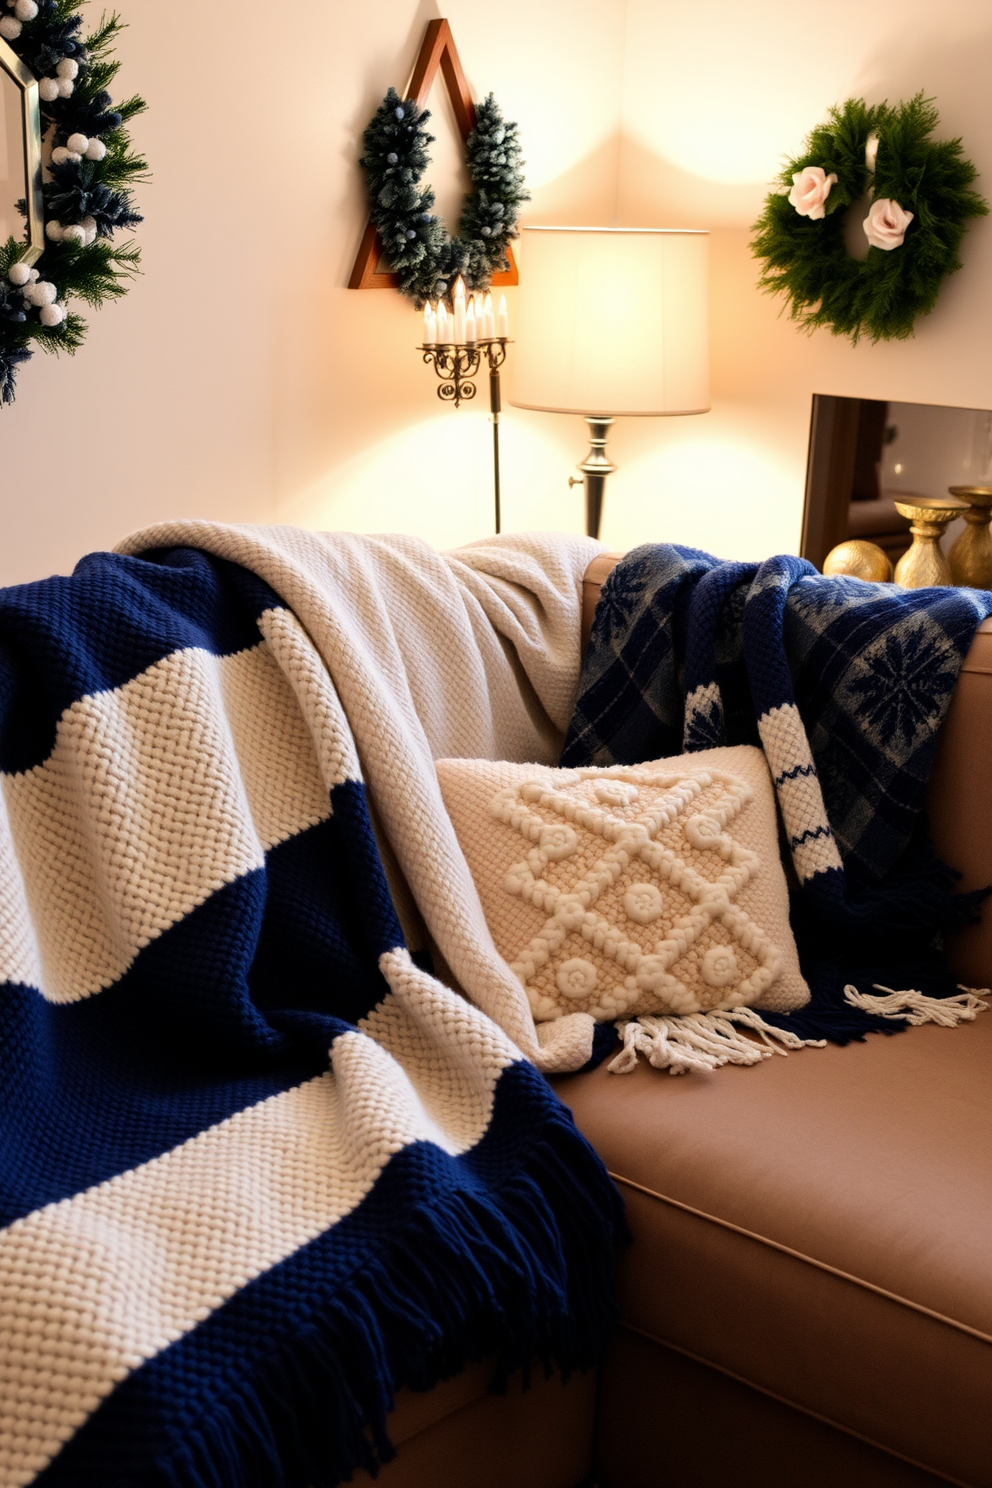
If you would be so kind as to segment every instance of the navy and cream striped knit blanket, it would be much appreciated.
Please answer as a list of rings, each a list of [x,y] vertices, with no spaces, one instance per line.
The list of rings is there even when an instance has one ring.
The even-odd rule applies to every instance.
[[[941,936],[976,912],[978,896],[953,894],[954,874],[937,860],[927,838],[924,803],[937,741],[966,650],[980,621],[992,611],[992,594],[966,589],[905,590],[844,577],[823,577],[806,560],[782,555],[761,563],[723,562],[691,548],[652,544],[631,552],[614,568],[603,586],[584,665],[580,694],[561,761],[566,766],[630,763],[727,744],[761,744],[773,778],[794,872],[793,923],[812,1002],[792,1015],[763,1014],[765,1020],[807,1037],[845,1041],[871,1028],[892,1033],[906,1026],[905,1019],[875,1015],[875,987],[915,991],[917,1000],[958,994],[941,955]]]
[[[592,1365],[611,1320],[612,1254],[619,1204],[604,1170],[535,1066],[543,1058],[526,1007],[466,910],[459,863],[433,778],[431,751],[489,747],[556,755],[578,669],[578,585],[590,552],[580,542],[548,556],[534,539],[442,557],[411,540],[321,539],[310,533],[180,523],[131,540],[131,553],[91,555],[71,575],[0,592],[0,1485],[4,1488],[326,1488],[392,1454],[383,1422],[399,1385],[427,1388],[471,1360],[491,1357],[500,1377],[534,1358],[567,1371]],[[448,989],[411,955],[399,919],[416,928],[420,914],[469,996]],[[505,721],[486,711],[485,697],[503,687]],[[560,677],[546,657],[557,648],[576,657]],[[543,1059],[550,1068],[582,1060],[577,1047]]]

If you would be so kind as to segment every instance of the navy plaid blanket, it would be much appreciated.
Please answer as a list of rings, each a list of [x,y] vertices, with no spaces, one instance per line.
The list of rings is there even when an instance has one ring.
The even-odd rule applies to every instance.
[[[942,956],[943,935],[976,913],[981,895],[955,895],[953,871],[938,861],[928,840],[924,804],[939,734],[964,656],[979,622],[992,611],[992,594],[966,589],[903,590],[850,578],[822,576],[806,560],[782,555],[761,563],[723,562],[696,549],[650,544],[628,554],[608,577],[597,609],[577,703],[560,762],[567,767],[632,763],[728,744],[761,744],[772,772],[794,871],[793,922],[812,1003],[793,1015],[762,1015],[800,1034],[843,1042],[872,1028],[893,1033],[906,1022],[858,1011],[844,999],[844,987],[913,987],[932,997],[956,992]]]

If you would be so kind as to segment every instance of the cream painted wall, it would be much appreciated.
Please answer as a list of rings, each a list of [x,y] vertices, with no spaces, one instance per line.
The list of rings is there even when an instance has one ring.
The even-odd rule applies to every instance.
[[[145,273],[126,300],[93,316],[88,342],[75,359],[37,358],[23,373],[17,404],[0,414],[3,529],[0,582],[68,569],[82,553],[159,518],[184,515],[418,533],[443,546],[484,534],[490,519],[490,428],[483,408],[443,409],[416,353],[417,317],[397,295],[345,289],[365,217],[357,158],[361,130],[389,83],[404,84],[428,19],[440,13],[433,0],[381,0],[375,8],[297,0],[291,32],[262,0],[214,0],[191,28],[166,26],[156,0],[126,0],[123,86],[144,91],[152,107],[134,132],[153,163],[154,183],[143,191]],[[853,92],[899,99],[922,86],[937,96],[947,133],[961,133],[992,192],[992,123],[981,100],[992,54],[988,0],[952,0],[934,17],[922,0],[879,0],[875,7],[710,0],[504,0],[498,19],[476,0],[445,0],[464,65],[477,96],[492,88],[522,129],[532,196],[527,221],[709,226],[713,230],[714,412],[696,419],[618,421],[604,539],[618,546],[669,536],[737,555],[795,546],[801,509],[810,395],[817,390],[992,407],[992,228],[982,222],[965,239],[965,264],[912,344],[854,349],[823,334],[804,339],[756,292],[746,233],[779,160],[835,100]],[[507,409],[502,427],[506,526],[582,528],[582,496],[566,479],[584,448],[579,420]]]

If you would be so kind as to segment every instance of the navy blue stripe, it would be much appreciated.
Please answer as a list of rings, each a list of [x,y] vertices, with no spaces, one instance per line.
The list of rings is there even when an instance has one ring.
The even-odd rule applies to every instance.
[[[791,769],[785,771],[775,778],[774,784],[778,786],[787,781],[796,779],[802,777],[810,777],[816,775],[816,771],[814,766],[797,765]]]
[[[330,1229],[241,1290],[197,1328],[140,1368],[113,1392],[37,1481],[40,1488],[132,1488],[174,1480],[154,1468],[184,1450],[200,1424],[283,1353],[291,1360],[299,1338],[316,1325],[329,1340],[333,1328],[335,1300],[359,1271],[417,1232],[417,1210],[441,1208],[460,1195],[489,1205],[518,1180],[531,1150],[548,1137],[550,1127],[563,1128],[577,1171],[590,1158],[566,1111],[538,1072],[522,1061],[505,1070],[497,1085],[491,1124],[479,1144],[463,1157],[452,1158],[430,1143],[416,1142],[393,1157],[362,1204]],[[410,1313],[405,1325],[419,1330],[420,1377],[408,1381],[423,1386],[465,1362],[455,1354],[445,1363],[448,1331],[477,1330],[469,1357],[483,1357],[498,1347],[508,1331],[511,1296],[494,1294],[487,1316],[463,1317],[456,1266],[490,1268],[491,1286],[498,1289],[509,1258],[488,1251],[481,1234],[455,1234],[451,1226],[445,1239],[466,1253],[455,1260],[426,1254],[417,1259],[427,1273],[441,1265],[448,1277],[431,1316]],[[588,1250],[611,1270],[609,1234],[617,1221],[616,1198],[606,1186],[598,1221],[586,1216]],[[301,1472],[271,1472],[267,1462],[256,1469],[243,1460],[232,1461],[233,1483],[311,1483]],[[322,1483],[339,1481],[333,1473],[335,1400],[328,1389],[321,1408],[330,1438]],[[359,1360],[344,1358],[338,1364],[353,1371],[351,1386],[358,1387]],[[386,1311],[404,1304],[399,1295],[376,1297]],[[579,1312],[596,1312],[596,1298],[575,1299]],[[286,1364],[287,1408],[293,1409],[292,1367]],[[252,1456],[247,1441],[232,1441],[232,1454]],[[309,1391],[297,1365],[299,1398]],[[532,1285],[549,1285],[547,1275]],[[397,1316],[397,1335],[405,1330]]]
[[[259,643],[257,616],[281,602],[269,587],[244,568],[190,549],[137,558],[99,552],[82,559],[71,577],[61,576],[0,590],[0,770],[11,774],[40,764],[52,751],[58,719],[71,704],[90,694],[116,688],[178,649],[197,647],[222,656]]]
[[[151,1159],[237,1111],[323,1070],[332,1038],[375,1006],[389,990],[376,964],[381,951],[403,943],[374,847],[361,786],[350,782],[331,793],[337,815],[270,850],[265,867],[220,890],[141,951],[129,971],[111,988],[72,1004],[49,1004],[31,987],[0,986],[0,1130],[5,1133],[0,1159],[0,1225]]]
[[[815,829],[808,829],[798,836],[793,836],[790,840],[791,847],[795,848],[803,845],[809,841],[825,837],[832,837],[833,833],[829,827],[821,826]]]

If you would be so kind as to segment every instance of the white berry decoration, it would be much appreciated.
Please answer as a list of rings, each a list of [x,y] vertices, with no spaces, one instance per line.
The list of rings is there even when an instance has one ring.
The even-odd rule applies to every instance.
[[[142,252],[132,240],[117,238],[142,222],[133,195],[147,168],[144,159],[131,148],[125,124],[146,107],[138,95],[115,103],[110,88],[120,64],[113,56],[116,38],[125,23],[111,11],[87,30],[80,0],[0,0],[0,76],[4,68],[27,90],[20,68],[28,69],[34,119],[40,124],[40,137],[30,151],[30,178],[22,205],[26,222],[22,238],[0,239],[0,325],[0,411],[13,402],[21,367],[40,349],[57,354],[77,350],[87,330],[85,319],[75,312],[77,299],[95,308],[127,291],[127,281],[137,274]]]
[[[25,298],[32,304],[39,307],[53,304],[57,298],[57,290],[55,285],[47,281],[40,280],[37,282],[29,285],[25,291]]]

